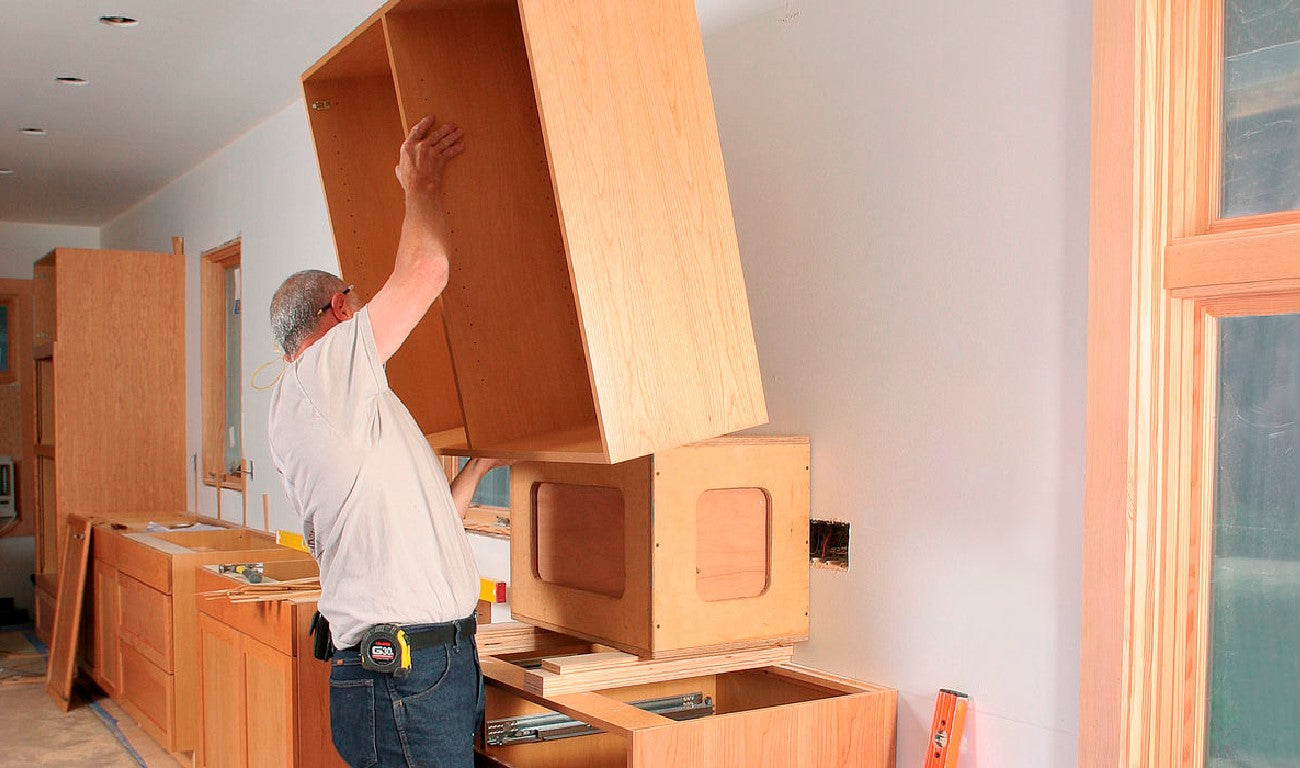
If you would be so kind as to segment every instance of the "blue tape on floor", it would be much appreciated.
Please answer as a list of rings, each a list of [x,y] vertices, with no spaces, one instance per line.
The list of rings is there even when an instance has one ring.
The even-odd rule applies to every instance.
[[[33,625],[29,623],[27,624],[8,625],[0,627],[0,632],[6,632],[10,631],[17,632],[23,635],[24,639],[31,644],[36,651],[42,654],[48,655],[48,648],[35,634]]]
[[[89,707],[102,721],[114,737],[126,750],[141,768],[148,768],[147,764],[135,749],[120,728],[115,718],[97,702],[90,702]]]
[[[141,768],[148,768],[147,764],[133,746],[119,727],[116,719],[98,702],[91,702],[88,706],[104,724],[109,731]],[[37,652],[48,656],[49,648],[35,634],[33,625],[27,624],[4,627],[5,631],[15,631],[21,633]]]

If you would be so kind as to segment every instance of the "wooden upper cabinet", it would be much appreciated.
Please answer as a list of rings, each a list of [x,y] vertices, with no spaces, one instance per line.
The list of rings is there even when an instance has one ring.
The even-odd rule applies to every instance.
[[[559,461],[616,462],[762,424],[767,416],[698,23],[692,0],[626,0],[616,3],[551,0],[393,0],[304,74],[303,85],[344,279],[356,285],[364,301],[375,294],[391,271],[403,213],[403,197],[392,170],[407,127],[426,114],[464,127],[466,151],[449,169],[443,195],[452,227],[451,279],[440,300],[387,366],[389,381],[437,449],[452,453]]]

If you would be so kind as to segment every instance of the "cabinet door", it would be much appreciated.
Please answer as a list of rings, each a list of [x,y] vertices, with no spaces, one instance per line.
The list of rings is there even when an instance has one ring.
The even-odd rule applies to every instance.
[[[119,686],[120,659],[119,655],[120,589],[117,569],[97,562],[94,567],[93,620],[93,634],[94,642],[93,669],[100,683],[110,695],[114,694]]]
[[[296,765],[296,734],[294,712],[294,668],[292,658],[241,634],[243,654],[243,681],[246,701],[247,765],[251,768],[279,768]]]
[[[203,613],[199,613],[197,625],[200,674],[200,731],[197,761],[200,768],[242,768],[247,765],[244,736],[246,711],[241,637],[235,630]]]

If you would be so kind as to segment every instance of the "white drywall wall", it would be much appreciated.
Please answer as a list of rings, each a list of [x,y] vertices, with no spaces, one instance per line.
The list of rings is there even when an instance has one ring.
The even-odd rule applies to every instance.
[[[814,514],[853,522],[853,568],[846,574],[813,572],[811,642],[798,652],[803,662],[900,688],[899,765],[919,764],[935,694],[942,685],[966,690],[974,697],[962,764],[966,768],[1033,768],[1074,765],[1077,736],[1087,230],[1089,4],[1083,0],[875,3],[852,0],[789,0],[765,16],[708,35],[706,47],[772,423],[763,431],[812,435]],[[265,395],[247,386],[252,369],[274,358],[264,307],[281,278],[298,268],[337,268],[302,104],[292,105],[103,230],[103,247],[169,249],[172,234],[184,235],[190,257],[187,297],[187,444],[192,455],[199,447],[197,254],[237,235],[244,237],[245,451],[256,467],[249,494],[250,523],[260,524],[261,494],[270,494],[272,529],[297,527],[265,450]],[[489,542],[476,548],[487,576],[508,573],[504,546]],[[212,515],[215,498],[204,488],[199,508]]]
[[[295,102],[144,202],[102,228],[103,247],[170,251],[172,235],[184,237],[187,256],[186,314],[187,489],[193,497],[193,456],[199,453],[201,443],[199,313],[199,266],[201,253],[239,236],[241,240],[242,313],[243,454],[253,461],[253,475],[247,484],[248,522],[251,527],[263,527],[262,494],[269,495],[270,529],[301,529],[270,459],[266,433],[266,417],[270,394],[252,387],[252,375],[264,365],[256,380],[260,386],[270,383],[282,367],[271,339],[268,308],[271,295],[286,275],[300,269],[316,268],[339,271],[304,106]],[[244,513],[239,493],[224,492],[220,517],[240,523]],[[198,512],[212,517],[217,515],[216,490],[200,485]]]
[[[96,248],[100,246],[100,229],[92,227],[36,224],[0,221],[0,278],[19,279],[31,279],[33,275],[32,264],[56,247],[85,248]]]
[[[799,661],[900,689],[898,764],[920,765],[938,688],[953,687],[972,694],[962,768],[1038,768],[1076,764],[1087,289],[1090,4],[1084,0],[880,3],[857,0],[796,0],[765,16],[708,36],[706,49],[771,419],[762,432],[811,434],[813,515],[852,522],[851,571],[812,573],[811,641],[797,652]]]
[[[25,280],[33,277],[32,264],[56,247],[97,248],[100,242],[99,228],[10,222],[0,222],[0,278]],[[13,536],[0,539],[0,597],[13,597],[17,606],[32,610],[34,599],[33,587],[29,577],[33,570],[35,561],[34,538],[30,536]],[[23,514],[33,514],[32,500],[23,502]]]

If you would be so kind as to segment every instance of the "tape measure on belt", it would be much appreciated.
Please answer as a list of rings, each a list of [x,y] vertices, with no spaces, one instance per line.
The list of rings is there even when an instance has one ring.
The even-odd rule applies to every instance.
[[[395,624],[382,624],[373,626],[363,634],[358,648],[363,669],[404,677],[411,672],[411,651],[457,641],[457,633],[471,639],[475,631],[473,616],[459,621],[439,625],[416,631],[408,631]]]

